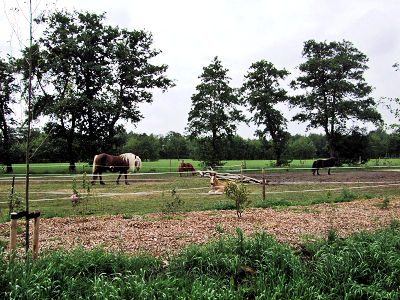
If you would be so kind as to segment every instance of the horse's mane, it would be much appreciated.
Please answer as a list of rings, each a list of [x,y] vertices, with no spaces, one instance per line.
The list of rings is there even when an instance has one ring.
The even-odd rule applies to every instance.
[[[129,161],[129,170],[130,168],[133,172],[135,170],[136,166],[136,161],[140,162],[138,168],[141,169],[142,165],[141,159],[139,157],[132,153],[125,153],[120,155],[122,158],[128,161]]]

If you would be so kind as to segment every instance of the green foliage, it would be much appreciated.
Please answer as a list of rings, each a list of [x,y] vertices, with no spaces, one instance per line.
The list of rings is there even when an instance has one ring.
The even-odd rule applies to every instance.
[[[12,162],[10,150],[12,144],[10,128],[15,122],[15,118],[12,114],[13,108],[13,104],[16,103],[15,94],[18,90],[18,87],[15,81],[16,77],[15,74],[14,61],[10,56],[7,61],[1,57],[0,60],[0,121],[0,128],[1,132],[0,139],[0,161],[7,166],[7,172],[12,172],[13,170],[11,164]]]
[[[229,182],[227,186],[225,188],[225,193],[228,198],[234,201],[237,215],[239,218],[241,217],[243,212],[246,208],[246,207],[250,205],[251,201],[249,197],[249,192],[246,186],[242,183],[243,184],[238,184],[231,182]]]
[[[346,188],[344,188],[341,193],[340,195],[335,198],[335,202],[339,203],[342,202],[350,202],[359,197],[358,196],[358,195],[352,191]]]
[[[294,116],[293,120],[309,123],[308,127],[315,128],[321,127],[326,134],[331,156],[335,156],[336,146],[336,136],[345,129],[348,121],[354,119],[376,123],[382,121],[380,114],[376,111],[376,103],[370,96],[373,88],[365,82],[364,73],[367,69],[368,58],[348,41],[338,42],[317,42],[313,40],[304,42],[303,57],[307,60],[298,67],[302,73],[292,84],[293,88],[308,89],[306,94],[296,96],[290,100],[293,107],[299,107],[303,110]]]
[[[400,292],[400,231],[396,229],[381,230],[375,233],[362,233],[356,234],[347,239],[340,239],[334,229],[326,237],[304,245],[300,251],[278,242],[272,237],[264,233],[255,234],[252,238],[245,238],[241,229],[237,228],[236,235],[226,234],[221,230],[219,240],[200,246],[190,246],[177,255],[168,258],[167,264],[163,264],[163,258],[155,258],[147,255],[127,256],[120,253],[105,252],[101,249],[86,251],[79,249],[69,252],[61,250],[43,253],[35,263],[17,259],[12,264],[0,250],[0,298],[9,299],[81,299],[94,298],[109,299],[113,298],[128,299],[254,299],[397,299]]]
[[[153,39],[149,32],[123,29],[105,24],[105,16],[87,12],[70,12],[63,10],[45,13],[36,21],[46,26],[36,46],[34,64],[35,86],[39,86],[43,89],[36,89],[35,116],[42,114],[51,117],[48,127],[53,138],[63,139],[66,143],[66,158],[71,163],[75,162],[78,152],[82,151],[81,155],[92,156],[101,149],[105,152],[112,151],[120,142],[118,134],[123,131],[118,122],[123,120],[135,123],[143,118],[138,108],[139,103],[151,103],[153,99],[152,90],[159,89],[163,92],[174,85],[164,74],[167,69],[167,65],[155,65],[150,63],[151,59],[157,56],[161,51],[152,48]],[[20,68],[26,78],[27,66],[23,59],[20,60]],[[75,147],[78,140],[80,147]],[[29,51],[24,51],[25,57]]]
[[[281,156],[286,146],[289,136],[286,130],[287,126],[287,120],[283,115],[275,106],[288,100],[287,92],[283,88],[279,87],[279,81],[284,79],[290,73],[284,69],[280,70],[276,69],[273,64],[264,60],[251,64],[250,69],[245,77],[245,81],[241,89],[242,96],[245,102],[249,104],[252,115],[252,121],[261,128],[257,133],[260,138],[264,138],[268,135],[272,138],[273,146],[277,161],[277,165],[281,166]]]
[[[388,208],[390,204],[390,199],[388,197],[384,197],[386,198],[380,203],[374,205],[374,206],[384,209]]]
[[[200,75],[201,83],[196,86],[197,93],[192,96],[192,106],[188,118],[187,131],[189,132],[192,139],[197,138],[199,143],[199,158],[207,164],[213,166],[218,165],[223,158],[222,154],[224,146],[222,138],[226,137],[233,136],[237,128],[237,123],[245,119],[244,118],[238,106],[240,102],[233,90],[229,85],[230,79],[227,74],[228,70],[223,67],[221,62],[216,56],[210,65],[203,68],[203,73]]]
[[[162,209],[166,212],[170,212],[177,211],[181,210],[184,204],[184,200],[177,194],[176,188],[173,188],[171,191],[171,199],[165,199],[164,205],[164,209]],[[164,193],[163,196],[164,198]]]

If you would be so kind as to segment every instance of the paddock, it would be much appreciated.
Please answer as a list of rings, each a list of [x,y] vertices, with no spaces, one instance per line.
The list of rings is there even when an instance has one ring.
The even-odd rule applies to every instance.
[[[358,203],[357,213],[348,223],[349,228],[363,221],[366,229],[389,223],[389,218],[399,218],[400,178],[399,169],[387,168],[355,169],[351,168],[332,169],[331,175],[323,174],[314,177],[309,169],[296,169],[266,170],[266,200],[262,201],[262,186],[258,184],[246,184],[255,207],[246,210],[243,214],[243,220],[236,220],[233,206],[229,202],[225,195],[210,195],[210,176],[194,176],[180,177],[178,172],[149,172],[129,173],[128,178],[130,185],[116,185],[115,181],[118,175],[109,173],[103,175],[107,185],[90,185],[90,175],[46,174],[33,174],[30,179],[30,211],[41,210],[42,228],[46,228],[46,224],[55,230],[59,236],[54,236],[46,229],[41,235],[41,247],[55,247],[62,244],[76,245],[80,242],[86,247],[109,244],[111,248],[116,247],[109,234],[120,241],[122,248],[135,252],[139,246],[134,242],[130,248],[128,241],[133,233],[128,231],[143,230],[144,237],[140,240],[143,249],[149,249],[155,253],[169,244],[172,248],[181,246],[191,242],[196,243],[204,240],[198,231],[211,231],[213,237],[217,234],[206,224],[209,220],[214,226],[218,226],[218,218],[226,228],[230,228],[236,224],[242,227],[254,227],[262,230],[275,227],[279,222],[288,225],[291,220],[278,217],[283,209],[293,218],[301,214],[304,219],[301,223],[306,233],[307,222],[317,222],[320,229],[329,225],[329,218],[322,222],[322,214],[311,215],[303,212],[322,212],[331,207],[340,207],[341,214],[352,207],[352,203]],[[11,185],[11,177],[3,174],[0,178],[0,216],[4,221],[8,214]],[[14,197],[24,205],[25,178],[22,174],[15,177]],[[261,170],[247,169],[236,169],[234,173],[239,179],[241,174],[261,180]],[[335,198],[345,191],[356,193],[356,200],[346,203],[335,203]],[[181,232],[181,236],[173,230],[170,235],[166,231],[152,233],[145,228],[169,228],[171,221]],[[71,202],[72,188],[74,183],[82,198],[82,202],[78,206]],[[372,206],[381,203],[386,197],[390,199],[390,208],[386,210]],[[365,210],[373,210],[367,221],[363,220],[357,221],[357,214],[361,214]],[[173,202],[178,197],[183,203],[175,210],[169,210],[167,204]],[[9,223],[1,223],[1,236],[8,236]],[[85,240],[85,232],[98,236],[98,241],[93,237],[93,244]],[[171,237],[158,246],[156,240],[152,241],[150,237],[163,240],[167,236]],[[279,234],[284,235],[284,228],[279,227]],[[372,218],[376,211],[383,215]],[[311,221],[310,216],[319,219]],[[298,242],[298,237],[290,237]],[[233,169],[227,166],[224,170]],[[184,222],[188,218],[192,222]],[[339,216],[334,217],[339,220]]]

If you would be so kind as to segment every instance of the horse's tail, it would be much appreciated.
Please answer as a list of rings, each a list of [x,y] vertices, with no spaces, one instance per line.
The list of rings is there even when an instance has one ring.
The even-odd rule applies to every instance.
[[[99,155],[95,155],[94,158],[93,162],[93,166],[92,173],[94,174],[97,168],[96,164],[96,160],[98,156]]]

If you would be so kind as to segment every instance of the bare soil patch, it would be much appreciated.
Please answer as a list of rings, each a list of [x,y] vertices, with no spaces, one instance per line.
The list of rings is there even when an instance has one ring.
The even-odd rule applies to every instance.
[[[359,200],[347,203],[333,204],[322,204],[304,207],[293,207],[281,210],[254,208],[246,210],[241,219],[237,218],[235,211],[208,211],[168,214],[159,213],[137,216],[127,219],[120,215],[83,218],[62,218],[40,219],[40,249],[54,249],[61,247],[69,250],[79,247],[90,249],[101,246],[108,250],[120,250],[128,254],[144,251],[157,255],[163,255],[167,253],[173,253],[191,244],[202,244],[210,241],[218,237],[222,228],[225,234],[235,231],[235,227],[240,227],[247,237],[256,232],[266,232],[275,236],[277,240],[295,246],[299,246],[305,238],[325,236],[330,229],[335,229],[339,235],[344,237],[359,231],[372,231],[390,224],[393,219],[400,219],[400,198],[391,198],[389,208],[380,208],[374,205],[382,203],[382,199]],[[0,227],[1,236],[5,237],[9,231],[9,223],[2,223]],[[24,239],[23,232],[19,237],[20,241]]]
[[[266,172],[266,179],[271,184],[280,184],[298,182],[307,182],[311,183],[326,182],[362,182],[381,183],[385,182],[387,183],[400,182],[400,170],[391,170],[387,169],[383,170],[363,170],[345,171],[342,169],[331,169],[331,175],[328,175],[328,169],[319,169],[320,175],[312,175],[312,171],[306,171],[296,172],[292,171],[274,172]],[[259,179],[261,178],[261,174],[246,174],[246,175]]]

